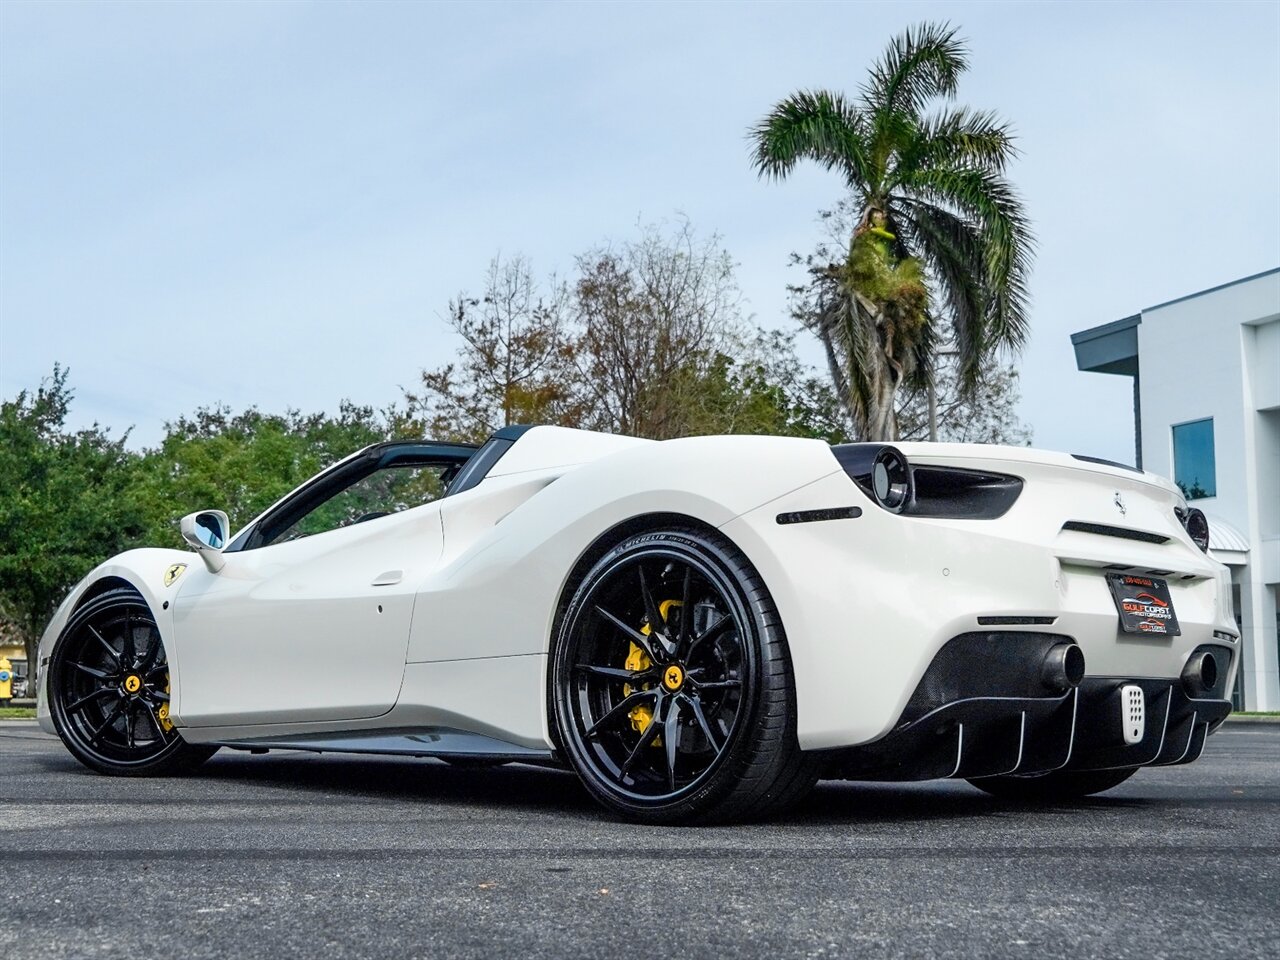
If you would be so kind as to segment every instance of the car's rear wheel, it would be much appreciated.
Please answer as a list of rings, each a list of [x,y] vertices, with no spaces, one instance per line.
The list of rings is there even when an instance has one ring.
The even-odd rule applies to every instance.
[[[1021,777],[1015,776],[999,776],[969,779],[972,785],[998,798],[1023,802],[1059,802],[1075,800],[1103,792],[1123,783],[1136,773],[1138,767],[1096,771],[1056,771],[1038,776]]]
[[[562,748],[590,792],[613,810],[639,821],[664,824],[766,816],[806,794],[817,779],[818,761],[800,752],[796,739],[795,688],[780,617],[759,575],[733,544],[713,533],[678,529],[636,535],[613,548],[593,566],[579,585],[561,621],[556,640],[551,679],[556,725]]]
[[[187,744],[169,720],[169,668],[159,630],[145,601],[131,589],[121,588],[102,593],[75,612],[55,644],[50,658],[48,683],[49,705],[55,729],[70,752],[85,765],[102,773],[133,776],[162,775],[188,770],[209,758],[218,748]]]

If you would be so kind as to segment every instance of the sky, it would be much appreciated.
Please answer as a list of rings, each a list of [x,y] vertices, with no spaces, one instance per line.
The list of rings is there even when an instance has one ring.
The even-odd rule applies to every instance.
[[[891,35],[920,20],[950,19],[969,41],[973,67],[960,83],[959,102],[996,110],[1014,123],[1021,155],[1010,171],[1038,235],[1029,346],[1020,357],[1023,417],[1039,446],[1132,461],[1131,381],[1076,371],[1068,334],[1198,290],[1280,266],[1280,3],[472,3],[0,3],[0,397],[36,387],[58,362],[71,370],[74,427],[97,421],[140,446],[158,443],[166,420],[204,405],[335,411],[342,398],[383,408],[457,347],[443,316],[450,297],[477,288],[493,255],[525,254],[539,273],[569,272],[574,255],[602,241],[634,237],[637,223],[687,217],[702,234],[718,233],[738,265],[739,281],[755,324],[790,329],[785,286],[799,279],[787,259],[823,236],[816,214],[843,196],[837,176],[803,165],[785,182],[760,181],[750,167],[745,131],[777,101],[802,87],[854,91]]]

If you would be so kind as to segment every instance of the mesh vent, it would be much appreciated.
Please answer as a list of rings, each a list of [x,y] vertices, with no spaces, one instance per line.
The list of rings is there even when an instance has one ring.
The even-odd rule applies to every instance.
[[[1121,688],[1121,720],[1125,744],[1132,745],[1142,742],[1145,732],[1145,694],[1140,686],[1129,684]]]

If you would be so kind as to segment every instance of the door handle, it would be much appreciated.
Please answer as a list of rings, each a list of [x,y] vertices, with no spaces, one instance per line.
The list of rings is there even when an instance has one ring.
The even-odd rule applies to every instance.
[[[403,577],[403,570],[390,570],[379,575],[373,579],[370,586],[387,586],[399,583]]]

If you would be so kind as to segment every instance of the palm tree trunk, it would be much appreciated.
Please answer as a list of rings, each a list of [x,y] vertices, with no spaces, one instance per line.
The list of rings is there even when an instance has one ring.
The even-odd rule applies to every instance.
[[[935,378],[931,375],[929,379],[927,390],[928,412],[928,440],[932,442],[937,442],[937,394]]]
[[[897,384],[889,369],[885,369],[874,386],[869,407],[867,411],[866,440],[876,442],[895,442],[898,438],[898,431],[895,405]]]
[[[856,429],[856,420],[854,416],[852,399],[848,379],[839,359],[829,329],[824,328],[819,330],[819,338],[824,348],[829,370],[839,403],[848,424]]]
[[[882,308],[876,307],[875,331],[879,340],[878,348],[872,348],[877,355],[873,368],[874,376],[866,395],[867,401],[868,441],[891,442],[898,440],[896,410],[896,394],[903,375],[903,364],[894,356],[895,346],[892,324],[886,323]]]

